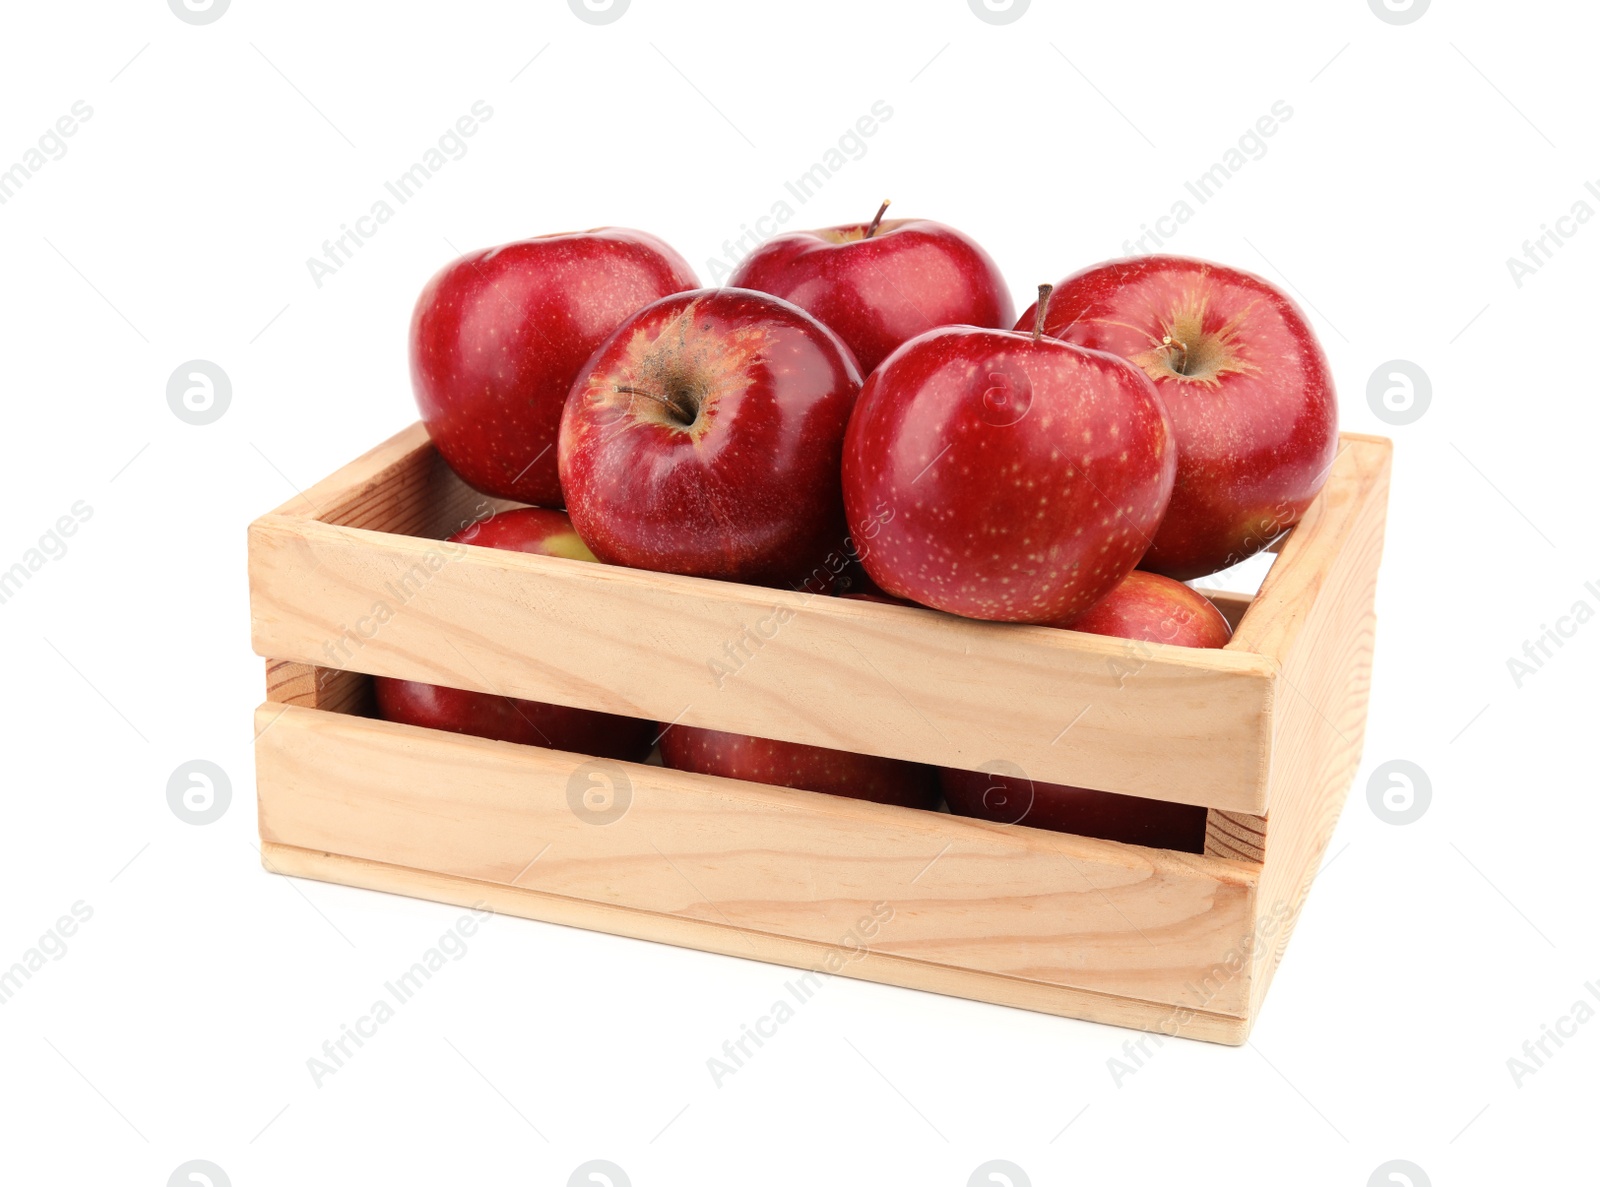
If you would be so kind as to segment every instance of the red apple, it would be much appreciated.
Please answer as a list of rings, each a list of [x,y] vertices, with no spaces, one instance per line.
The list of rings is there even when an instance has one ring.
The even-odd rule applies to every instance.
[[[780,234],[748,255],[728,279],[731,286],[760,290],[789,300],[817,316],[849,345],[866,375],[900,344],[928,330],[954,323],[989,328],[1009,327],[1015,314],[1013,303],[995,262],[977,243],[953,228],[927,220],[882,220],[887,201],[872,222]]]
[[[1057,784],[1032,782],[1019,770],[1002,769],[991,773],[945,769],[939,777],[952,813],[1153,847],[1197,853],[1204,851],[1206,808]],[[1224,646],[1232,633],[1224,617],[1203,595],[1178,582],[1146,571],[1134,571],[1074,623],[1071,629],[1143,642],[1214,648]]]
[[[870,541],[860,556],[869,576],[888,594],[973,618],[1054,624],[1084,611],[1126,576],[1147,548],[1171,494],[1175,462],[1171,426],[1151,381],[1136,366],[1110,355],[1089,351],[1034,333],[950,327],[929,332],[902,346],[867,379],[848,430],[842,471],[847,514],[854,538]]]
[[[654,722],[549,703],[511,698],[412,681],[374,677],[378,714],[384,720],[593,756],[639,762],[648,757],[657,728]]]
[[[674,725],[661,736],[661,758],[666,767],[703,774],[771,784],[908,807],[934,808],[939,800],[938,778],[935,769],[914,763],[789,742],[770,740],[706,729]]]
[[[848,560],[839,473],[843,434],[860,387],[860,374],[848,349],[831,330],[799,308],[772,296],[740,289],[707,289],[664,298],[631,316],[603,345],[574,385],[563,415],[559,446],[560,474],[574,526],[600,560],[631,567],[769,585],[800,585]]]
[[[1220,648],[1228,642],[1232,629],[1215,605],[1202,594],[1173,579],[1136,569],[1091,608],[1067,624],[1072,630],[1108,636],[1191,647]]]
[[[594,562],[595,558],[575,531],[568,515],[561,511],[537,508],[523,508],[501,512],[470,525],[450,538],[451,542]]]
[[[557,473],[556,438],[563,403],[576,375],[599,344],[631,313],[665,295],[695,287],[698,280],[685,260],[665,244],[644,232],[602,227],[590,231],[551,235],[466,254],[443,269],[422,289],[409,332],[414,393],[428,431],[445,460],[468,484],[490,495],[548,507],[560,507],[563,501]]]
[[[378,714],[385,720],[582,754],[641,762],[651,750],[657,727],[651,721],[577,708],[384,677],[374,677]],[[573,530],[569,518],[560,511],[528,508],[504,512],[472,525],[451,538],[452,542],[589,561],[595,559]]]
[[[1204,852],[1206,808],[1028,780],[1027,776],[1010,772],[988,773],[945,769],[940,772],[940,784],[953,814],[1144,846],[1194,853]]]
[[[1056,286],[1044,332],[1080,346],[1112,353],[1136,362],[1156,385],[1172,419],[1177,438],[1178,470],[1172,501],[1142,567],[1180,579],[1202,576],[1245,560],[1297,522],[1326,479],[1337,449],[1337,406],[1330,366],[1302,312],[1289,297],[1256,275],[1193,259],[1168,256],[1147,256],[1104,263],[1070,276]],[[1034,310],[1028,310],[1018,327],[1032,325]]]

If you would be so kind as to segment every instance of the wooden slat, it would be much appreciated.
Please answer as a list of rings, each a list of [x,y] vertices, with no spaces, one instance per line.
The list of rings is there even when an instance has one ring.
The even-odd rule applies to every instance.
[[[703,920],[664,916],[602,902],[593,902],[270,843],[261,845],[263,867],[271,872],[403,895],[638,939],[674,944],[728,956],[752,958],[801,970],[827,972],[834,946],[750,932]],[[839,975],[1051,1014],[1231,1045],[1243,1044],[1248,1034],[1248,1022],[1238,1017],[1089,992],[870,952],[841,966]]]
[[[470,488],[454,474],[432,446],[423,425],[419,421],[278,508],[272,515],[354,528],[367,528],[439,541],[457,533],[475,521],[520,504],[487,496]]]
[[[607,764],[631,783],[631,802],[622,818],[600,826],[579,817],[569,803],[569,786],[587,771],[580,756],[301,708],[263,705],[256,760],[263,841],[646,912],[790,940],[835,944],[882,901],[894,914],[866,944],[875,952],[933,965],[1241,1017],[1249,998],[1249,978],[1214,971],[1247,940],[1254,911],[1255,873],[1234,863],[1147,849],[632,764]]]
[[[1273,665],[1253,654],[1139,644],[1037,627],[975,622],[916,608],[830,598],[423,540],[269,515],[250,529],[253,644],[269,656],[861,752],[974,769],[997,759],[1015,764],[1035,778],[1248,812],[1265,808]]]

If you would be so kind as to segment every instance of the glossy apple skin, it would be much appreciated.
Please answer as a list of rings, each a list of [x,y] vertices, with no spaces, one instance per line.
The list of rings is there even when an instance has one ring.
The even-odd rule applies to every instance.
[[[867,223],[780,234],[750,253],[728,280],[730,285],[772,293],[806,309],[838,333],[851,348],[864,374],[870,373],[895,347],[928,330],[949,324],[1007,329],[1015,316],[1013,301],[995,262],[976,242],[953,228],[927,219],[884,220],[870,239],[865,237]]]
[[[389,721],[627,761],[643,761],[651,751],[657,728],[652,721],[576,708],[385,677],[373,678],[379,716]],[[451,538],[451,542],[590,561],[594,558],[575,533],[567,516],[560,511],[529,508],[504,512],[469,526]]]
[[[594,562],[595,558],[575,531],[568,515],[558,510],[539,508],[521,508],[495,514],[468,526],[450,538],[450,542]]]
[[[947,769],[940,771],[940,781],[952,813],[1164,849],[1196,853],[1204,852],[1206,808],[1030,780],[1011,773],[990,774]],[[1223,646],[1232,634],[1225,618],[1202,594],[1168,578],[1136,569],[1074,623],[1071,629],[1143,642],[1214,648]]]
[[[860,373],[849,351],[833,332],[799,308],[766,294],[725,287],[670,296],[636,313],[609,338],[574,385],[562,419],[559,448],[561,478],[575,528],[597,557],[608,564],[759,584],[799,587],[832,586],[830,558],[841,566],[848,560],[839,471],[844,431],[860,387]],[[691,408],[689,424],[653,397],[676,394]]]
[[[1171,495],[1175,463],[1171,426],[1147,376],[1123,359],[1020,333],[947,326],[906,343],[868,377],[847,433],[842,471],[847,515],[867,573],[884,592],[948,612],[989,620],[1056,624],[1086,610],[1131,571],[1146,549]]]
[[[653,722],[554,704],[456,689],[420,682],[374,677],[379,716],[384,720],[593,756],[639,762],[648,757],[657,728]]]
[[[1099,264],[1070,276],[1055,287],[1045,324],[1046,332],[1069,342],[1134,360],[1153,379],[1173,421],[1178,447],[1178,470],[1172,502],[1142,567],[1182,580],[1206,575],[1248,558],[1298,521],[1323,484],[1337,451],[1337,404],[1330,366],[1303,313],[1289,297],[1258,276],[1203,261],[1173,256],[1145,256]],[[1165,336],[1191,345],[1189,374],[1179,374],[1173,363],[1184,355],[1161,342]],[[1018,328],[1033,326],[1032,307],[1019,319]]]
[[[1069,629],[1101,635],[1190,647],[1221,648],[1231,639],[1231,627],[1216,606],[1201,593],[1173,579],[1136,569],[1099,601],[1069,624]]]
[[[688,263],[664,242],[642,232],[618,228],[546,236],[467,254],[446,266],[427,283],[416,304],[410,330],[410,356],[414,395],[429,433],[447,463],[471,486],[488,494],[545,507],[563,506],[557,468],[556,439],[563,403],[576,375],[599,344],[636,310],[664,295],[696,287],[698,282]]]
[[[940,793],[936,769],[920,764],[738,734],[676,725],[667,730],[660,741],[663,765],[675,769],[782,786],[907,807],[931,809],[938,804]]]

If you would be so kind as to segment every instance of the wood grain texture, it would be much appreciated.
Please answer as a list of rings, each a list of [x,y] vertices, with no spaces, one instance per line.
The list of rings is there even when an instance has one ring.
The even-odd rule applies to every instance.
[[[289,661],[267,660],[266,665],[267,702],[275,704],[294,705],[356,715],[368,715],[373,707],[372,680],[366,675]]]
[[[1263,862],[1265,854],[1266,830],[1266,817],[1243,813],[1234,813],[1212,809],[1207,814],[1204,854],[1213,857],[1257,863]]]
[[[496,913],[650,941],[674,944],[726,956],[750,958],[820,974],[827,972],[834,945],[749,932],[715,922],[662,915],[603,902],[591,902],[514,886],[439,874],[268,842],[261,845],[263,867],[272,873],[312,879],[462,906],[488,908]],[[1224,1044],[1242,1045],[1248,1034],[1248,1022],[1238,1017],[1048,985],[870,951],[842,965],[838,975],[1050,1014]]]
[[[824,597],[432,541],[270,515],[250,528],[253,645],[266,656],[968,769],[999,760],[1015,764],[1031,777],[1247,812],[1265,808],[1273,665],[1253,654],[1136,643],[1038,627],[976,622],[928,610]]]
[[[299,874],[811,969],[858,945],[844,975],[1214,1041],[1243,1043],[1286,945],[1360,759],[1372,651],[1374,583],[1382,546],[1391,447],[1381,439],[1346,435],[1325,491],[1287,538],[1257,597],[1216,595],[1236,634],[1221,652],[1149,647],[1068,632],[971,622],[920,609],[830,599],[437,543],[483,508],[413,428],[251,527],[253,641],[268,663],[269,703],[258,710],[256,746],[263,859],[269,869]],[[1007,759],[1036,777],[1209,806],[1206,855],[1194,857],[628,764],[593,766],[580,757],[364,719],[371,672],[964,767]],[[587,784],[611,788],[627,777],[628,812],[605,826],[586,822],[572,806]],[[853,929],[881,903],[893,913],[868,939]]]
[[[496,512],[521,505],[476,492],[457,477],[434,448],[421,422],[417,422],[275,510],[272,515],[353,528],[370,528],[403,535],[441,540]]]
[[[1279,553],[1226,649],[1256,653],[1285,663],[1309,613],[1317,606],[1321,591],[1339,565],[1345,550],[1353,545],[1352,535],[1358,518],[1367,512],[1376,493],[1385,503],[1392,446],[1387,439],[1356,434],[1341,434],[1339,450],[1324,488],[1298,524],[1281,540]]]
[[[884,902],[894,913],[866,943],[874,952],[1024,980],[1243,1017],[1248,1000],[1248,977],[1216,978],[1211,971],[1249,934],[1253,916],[1255,871],[1230,863],[750,783],[697,776],[645,765],[625,764],[302,708],[265,705],[256,748],[262,840],[815,943],[836,944]],[[597,825],[573,809],[574,788],[616,791],[612,801],[627,807],[620,819]]]
[[[1273,648],[1281,665],[1279,707],[1273,747],[1272,787],[1258,910],[1262,918],[1275,913],[1284,920],[1252,983],[1252,1013],[1258,1009],[1288,942],[1341,811],[1360,760],[1365,729],[1375,630],[1375,589],[1383,542],[1392,448],[1383,438],[1352,438],[1350,447],[1367,479],[1359,490],[1323,509],[1323,514],[1342,523],[1337,533],[1298,552],[1292,537],[1262,591],[1267,613],[1257,620],[1258,646]]]
[[[1206,833],[1203,852],[1208,856],[1232,860],[1260,863],[1264,854],[1265,818],[1250,813],[1230,812],[1212,807],[1207,814]],[[1201,590],[1223,615],[1231,628],[1236,630],[1255,595],[1223,591]]]

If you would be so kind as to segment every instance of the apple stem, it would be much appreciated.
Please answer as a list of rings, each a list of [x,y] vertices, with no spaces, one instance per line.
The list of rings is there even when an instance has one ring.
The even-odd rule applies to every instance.
[[[658,394],[629,386],[617,385],[613,388],[617,393],[639,396],[655,401],[665,408],[684,426],[691,426],[696,418],[696,409],[680,395],[675,397],[665,397]]]
[[[890,204],[890,199],[884,199],[876,214],[866,229],[863,238],[868,240],[874,236]]]
[[[1187,347],[1185,343],[1173,339],[1170,335],[1165,335],[1162,340],[1163,347],[1174,348],[1181,352],[1177,365],[1173,369],[1180,375],[1187,375]]]
[[[1033,333],[1033,342],[1039,342],[1043,336],[1047,312],[1054,286],[1050,284],[1040,284],[1037,291],[1038,295]]]

